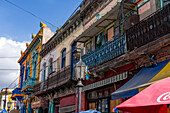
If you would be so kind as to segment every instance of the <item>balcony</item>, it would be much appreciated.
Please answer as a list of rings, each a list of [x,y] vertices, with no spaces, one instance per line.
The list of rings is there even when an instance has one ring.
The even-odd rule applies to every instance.
[[[170,31],[170,23],[169,25],[170,17],[170,4],[169,4],[164,7],[156,12],[150,15],[146,18],[141,21],[137,24],[132,27],[126,31],[127,49],[129,51],[133,50],[142,46],[159,38],[169,33]]]
[[[21,91],[24,92],[29,93],[33,91],[33,88],[36,83],[37,83],[37,79],[35,78],[28,77],[28,79],[23,82],[22,89]]]
[[[104,45],[103,45],[99,48],[98,48],[95,50],[83,56],[82,55],[82,59],[86,65],[90,68],[92,68],[103,63],[108,61],[121,55],[125,53],[125,36],[124,34],[120,34],[120,35],[115,36],[113,40],[108,42]]]
[[[12,99],[15,100],[17,99],[15,98],[21,99],[23,99],[21,98],[25,95],[23,93],[22,95],[21,88],[15,88],[12,92]]]
[[[99,48],[83,56],[82,55],[82,59],[85,63],[85,64],[89,66],[89,68],[96,68],[100,65],[112,60],[119,56],[123,55],[126,51],[129,52],[144,45],[157,39],[162,37],[170,32],[170,23],[169,25],[170,17],[170,4],[169,4],[164,7],[141,21],[128,29],[129,30],[124,31],[124,33],[115,37],[114,38],[113,40],[108,42],[104,45]],[[78,37],[80,38],[79,40],[83,41],[83,38]],[[75,63],[77,62],[76,60]]]
[[[33,89],[34,89],[33,91],[37,93],[44,90],[47,90],[58,87],[66,83],[70,80],[71,80],[71,66],[68,66],[66,67],[55,73],[54,74],[53,72],[54,76],[52,76],[47,79],[46,80],[35,85]]]

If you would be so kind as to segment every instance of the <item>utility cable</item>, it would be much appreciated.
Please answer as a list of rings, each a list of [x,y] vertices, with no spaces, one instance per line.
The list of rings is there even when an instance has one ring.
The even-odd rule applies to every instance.
[[[3,0],[10,4],[18,8],[31,15],[34,16],[34,17],[39,19],[49,24],[56,29],[57,29],[57,27],[51,23],[44,19],[38,16],[27,10],[12,2],[8,0]]]
[[[12,82],[7,88],[9,88],[15,81],[16,83],[16,79],[17,81],[19,77],[18,77],[13,81]]]
[[[6,71],[11,70],[11,71],[14,70],[21,70],[19,69],[0,69],[1,70],[8,70]]]
[[[16,56],[12,57],[0,57],[1,58],[20,58]]]

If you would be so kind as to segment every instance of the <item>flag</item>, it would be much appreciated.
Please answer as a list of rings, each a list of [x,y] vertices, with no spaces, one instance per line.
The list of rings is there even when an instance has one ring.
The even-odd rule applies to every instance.
[[[86,79],[87,81],[89,78],[89,70],[87,65],[86,67],[85,73]]]

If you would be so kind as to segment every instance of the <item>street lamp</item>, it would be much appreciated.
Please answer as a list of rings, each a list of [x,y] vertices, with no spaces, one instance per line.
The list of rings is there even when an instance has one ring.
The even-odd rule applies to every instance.
[[[85,71],[86,67],[85,63],[81,60],[81,56],[80,59],[80,60],[77,64],[76,62],[75,68],[75,72],[76,78],[78,82],[79,83],[75,86],[78,87],[78,102],[77,111],[78,113],[81,112],[81,96],[82,86],[83,88],[82,80],[84,80],[85,76]]]
[[[9,113],[12,102],[10,101],[8,101],[7,104],[8,109],[8,113]]]

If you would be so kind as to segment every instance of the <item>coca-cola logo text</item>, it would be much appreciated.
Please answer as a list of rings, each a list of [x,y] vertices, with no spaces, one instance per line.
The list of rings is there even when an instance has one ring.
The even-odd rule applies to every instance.
[[[170,101],[170,92],[167,92],[161,95],[157,98],[157,102],[166,102]]]

